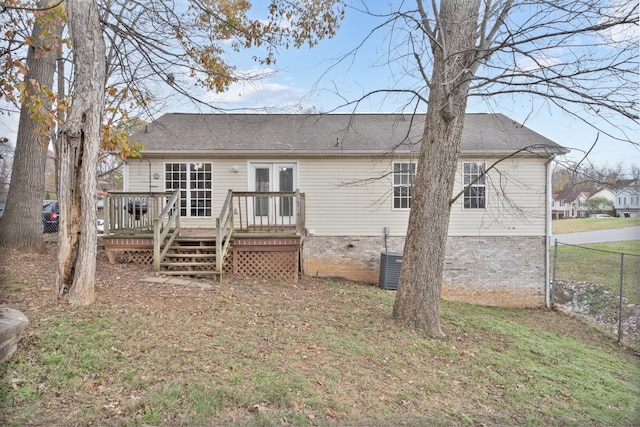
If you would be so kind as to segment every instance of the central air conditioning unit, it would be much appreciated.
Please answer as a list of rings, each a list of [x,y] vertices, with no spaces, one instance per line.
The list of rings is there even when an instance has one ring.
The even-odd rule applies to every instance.
[[[380,288],[388,290],[397,290],[403,259],[402,253],[394,253],[382,252],[381,257],[380,265],[379,284]]]

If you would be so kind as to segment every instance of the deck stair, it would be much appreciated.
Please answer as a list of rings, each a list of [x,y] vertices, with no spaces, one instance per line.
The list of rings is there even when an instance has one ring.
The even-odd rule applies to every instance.
[[[217,275],[216,268],[216,237],[192,236],[178,236],[172,243],[169,249],[160,262],[160,274],[173,275],[198,276],[202,275],[213,276]]]

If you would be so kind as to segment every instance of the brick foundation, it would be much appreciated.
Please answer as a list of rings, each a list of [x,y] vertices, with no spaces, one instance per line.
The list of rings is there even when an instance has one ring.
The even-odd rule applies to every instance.
[[[539,307],[545,305],[546,258],[544,237],[449,237],[447,247],[442,295],[444,299],[483,305],[509,307]],[[304,252],[304,271],[306,275],[333,276],[345,277],[354,280],[377,283],[379,279],[380,252],[386,251],[384,236],[362,237],[336,237],[308,236],[305,241]],[[405,238],[397,237],[387,237],[386,248],[387,252],[402,252]]]

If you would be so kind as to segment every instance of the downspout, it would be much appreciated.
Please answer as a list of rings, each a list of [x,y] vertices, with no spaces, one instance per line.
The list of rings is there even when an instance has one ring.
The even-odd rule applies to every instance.
[[[554,160],[554,156],[551,156],[545,165],[546,169],[546,179],[545,186],[546,184],[545,213],[545,291],[545,307],[549,309],[550,305],[550,254],[552,226],[552,215],[550,202],[552,197],[551,178],[551,162]]]
[[[122,191],[128,191],[129,187],[129,164],[126,159],[127,158],[123,159],[123,186]]]

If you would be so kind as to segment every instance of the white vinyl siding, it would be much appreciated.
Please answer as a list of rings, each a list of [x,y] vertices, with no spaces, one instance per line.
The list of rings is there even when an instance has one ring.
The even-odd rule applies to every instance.
[[[390,227],[391,235],[405,235],[410,210],[392,210],[393,186],[391,170],[392,165],[389,160],[380,160],[344,158],[334,158],[329,160],[323,159],[303,159],[299,161],[300,190],[306,194],[306,227],[319,236],[384,236],[384,227]]]
[[[533,157],[509,158],[500,162],[486,174],[486,182],[487,200],[485,209],[464,209],[462,196],[453,204],[449,226],[449,234],[453,236],[491,236],[533,236],[546,235],[546,191],[547,187],[546,162],[544,158]],[[453,193],[458,194],[463,190],[462,173],[458,173]],[[490,165],[499,160],[496,158],[486,158],[476,160]],[[462,160],[458,167],[462,168]]]
[[[327,159],[317,158],[297,158],[298,187],[306,196],[306,228],[321,236],[384,236],[384,227],[389,227],[391,236],[405,236],[410,210],[393,210],[393,188],[392,173],[393,161],[406,161],[402,159],[376,158],[334,158]],[[519,157],[503,161],[487,174],[487,205],[485,209],[464,209],[461,195],[452,206],[448,233],[452,236],[544,236],[546,232],[546,159],[537,157]],[[186,157],[173,159],[153,159],[149,162],[136,159],[129,161],[127,175],[129,179],[127,191],[149,192],[149,174],[153,192],[164,191],[164,162],[178,162],[206,161],[212,163],[213,187],[212,218],[184,218],[183,227],[213,227],[229,189],[244,191],[248,189],[250,159],[201,159]],[[454,196],[462,191],[462,161],[483,162],[491,166],[498,158],[465,158],[460,161],[453,192]],[[156,180],[152,175],[157,172],[160,178]]]

